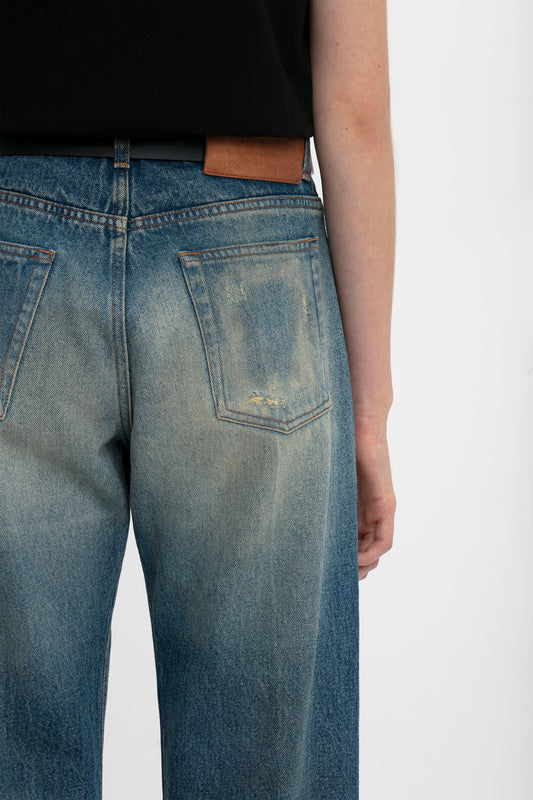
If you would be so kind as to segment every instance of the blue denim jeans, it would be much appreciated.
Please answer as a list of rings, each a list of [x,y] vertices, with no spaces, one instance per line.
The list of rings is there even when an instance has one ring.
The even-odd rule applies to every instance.
[[[129,160],[128,140],[116,140],[115,158],[29,155],[0,157],[0,800],[100,800],[103,738],[113,608],[131,519],[144,575],[153,636],[160,720],[164,800],[357,800],[358,793],[359,655],[357,497],[352,396],[346,349],[321,201],[311,174],[310,140],[305,140],[304,176],[299,184],[204,175],[201,161]]]

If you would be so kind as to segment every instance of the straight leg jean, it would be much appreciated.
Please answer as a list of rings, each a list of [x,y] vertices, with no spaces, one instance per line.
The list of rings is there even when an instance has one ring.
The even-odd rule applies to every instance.
[[[129,158],[129,139],[115,139],[115,157],[12,155],[0,157],[0,800],[101,800],[102,753],[113,609],[131,520],[144,575],[156,663],[164,800],[358,800],[359,657],[357,495],[353,406],[347,355],[322,204],[313,180],[309,138],[305,140],[303,179],[298,184],[205,175],[199,161]]]

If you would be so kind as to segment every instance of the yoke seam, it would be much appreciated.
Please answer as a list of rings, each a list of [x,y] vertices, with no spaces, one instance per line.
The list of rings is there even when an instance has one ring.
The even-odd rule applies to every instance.
[[[37,213],[49,214],[71,220],[75,222],[122,230],[129,232],[153,227],[181,222],[187,222],[207,217],[261,210],[267,211],[282,208],[306,208],[321,212],[323,208],[321,199],[313,195],[307,196],[314,203],[299,202],[281,203],[273,205],[261,205],[262,198],[253,200],[254,206],[246,208],[238,208],[195,214],[195,207],[193,206],[173,211],[164,211],[144,217],[130,218],[132,224],[136,220],[160,218],[170,215],[192,215],[185,218],[166,220],[146,225],[142,224],[124,228],[123,225],[117,225],[115,221],[124,219],[119,215],[106,215],[102,212],[87,210],[74,206],[69,206],[46,200],[41,201],[59,208],[69,209],[84,214],[96,216],[101,215],[101,219],[78,218],[69,214],[63,214],[50,208],[46,209],[40,208],[30,202],[18,202],[3,198],[0,189],[0,204],[9,204],[28,209]],[[223,202],[222,204],[240,203],[245,204],[249,202],[251,198],[234,198]],[[9,192],[14,196],[21,196],[15,192]],[[265,199],[276,197],[268,194]]]

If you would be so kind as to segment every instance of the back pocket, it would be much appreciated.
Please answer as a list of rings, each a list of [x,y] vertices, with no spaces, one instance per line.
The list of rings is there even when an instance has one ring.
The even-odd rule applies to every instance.
[[[201,332],[207,361],[216,416],[220,419],[273,430],[288,434],[331,409],[318,266],[318,236],[302,239],[235,245],[193,252],[179,252],[179,259]]]
[[[5,418],[28,336],[56,251],[42,249],[37,247],[0,241],[0,421]]]

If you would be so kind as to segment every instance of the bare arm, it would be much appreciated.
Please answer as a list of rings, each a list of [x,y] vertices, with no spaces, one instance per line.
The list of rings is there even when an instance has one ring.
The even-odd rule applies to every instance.
[[[390,358],[391,317],[395,250],[395,197],[393,152],[391,131],[386,6],[386,0],[311,0],[311,53],[313,80],[314,140],[320,168],[327,230],[349,360],[354,406],[359,493],[359,551],[360,579],[377,565],[380,556],[392,546],[395,503],[386,436],[387,418],[393,397]]]

